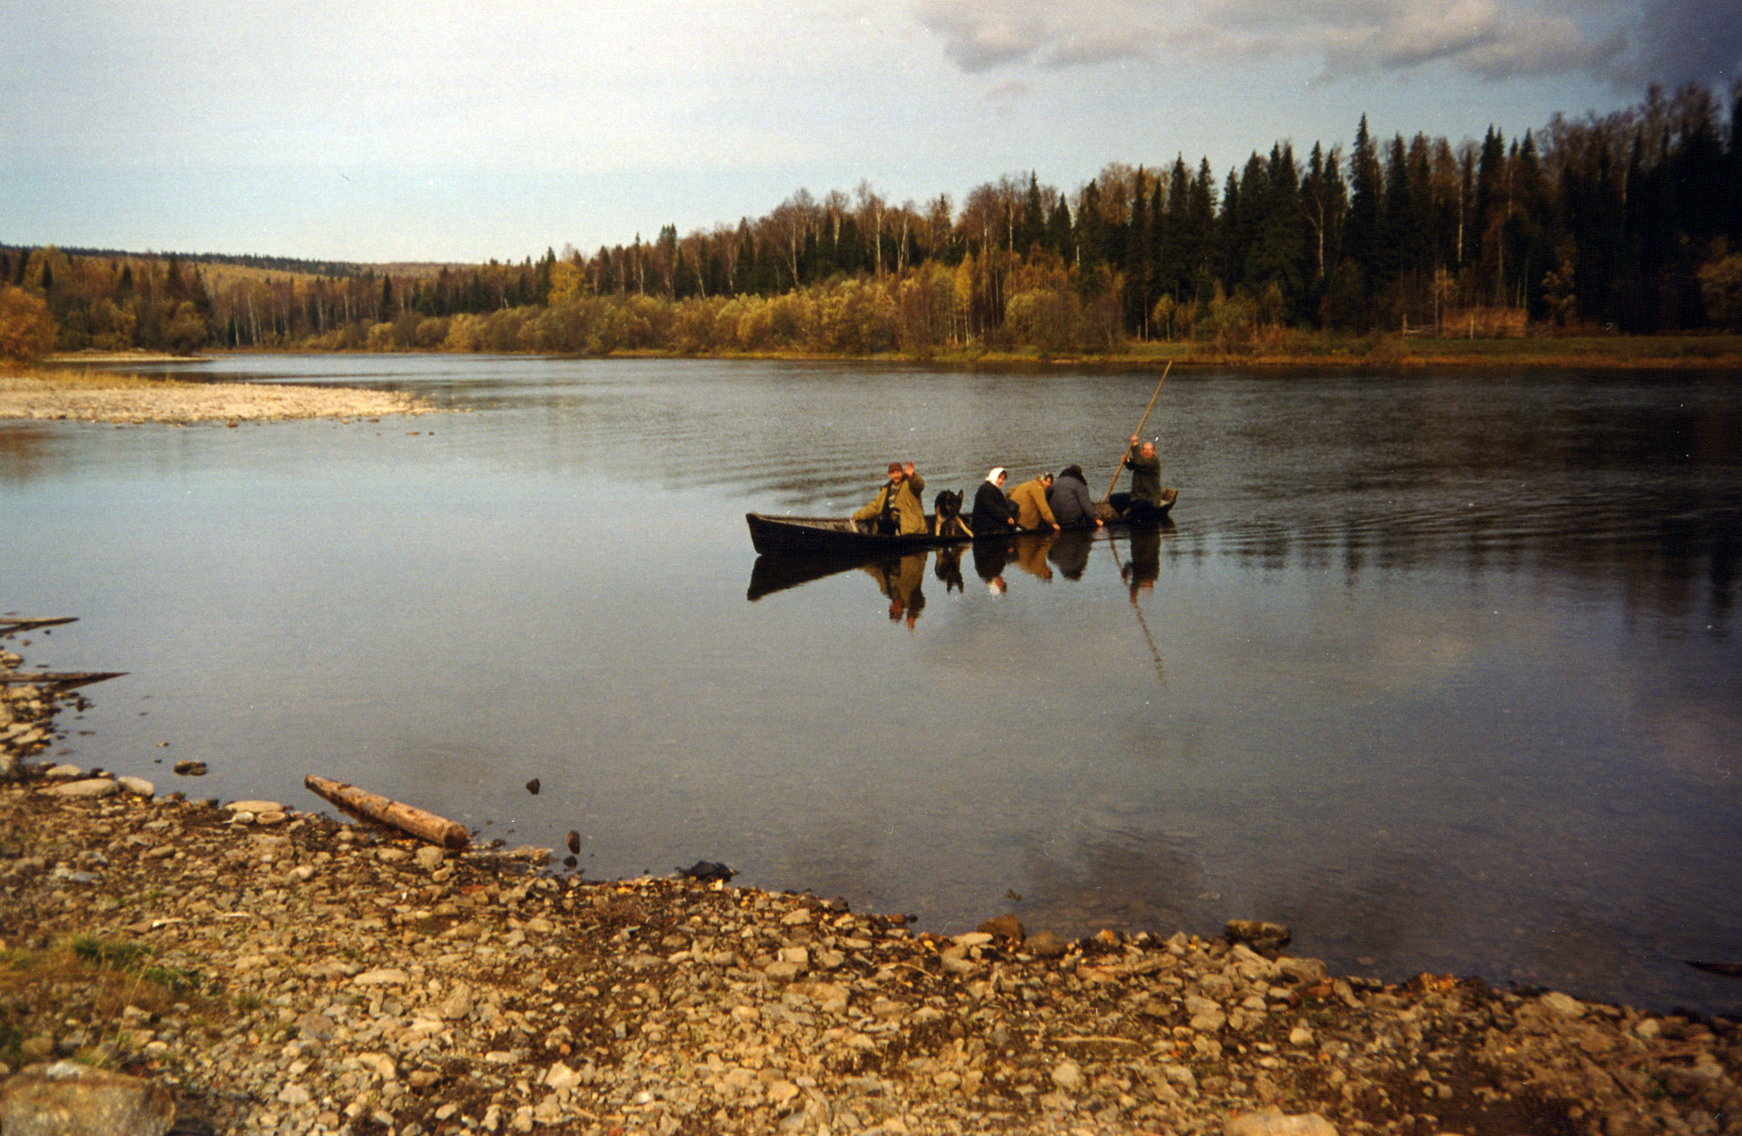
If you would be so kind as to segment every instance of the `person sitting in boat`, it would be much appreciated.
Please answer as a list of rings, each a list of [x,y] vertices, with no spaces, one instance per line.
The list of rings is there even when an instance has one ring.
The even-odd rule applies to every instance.
[[[995,467],[990,470],[986,479],[980,485],[976,494],[971,515],[971,523],[975,534],[981,536],[1014,529],[1016,525],[1016,510],[1002,488],[1007,478],[1007,470],[1003,467]]]
[[[1018,486],[1010,494],[1011,503],[1016,507],[1018,527],[1029,530],[1047,528],[1058,531],[1060,527],[1049,504],[1048,497],[1054,478],[1049,471]]]
[[[907,535],[924,533],[927,527],[924,504],[920,496],[925,487],[925,481],[916,473],[914,463],[890,462],[888,468],[888,481],[873,500],[852,515],[854,523],[870,522],[870,531],[888,535]]]
[[[1050,503],[1054,518],[1061,528],[1099,528],[1102,523],[1096,512],[1080,465],[1072,464],[1061,471],[1052,488]]]
[[[1130,440],[1130,450],[1123,464],[1124,469],[1132,471],[1131,492],[1110,495],[1109,502],[1122,518],[1136,522],[1158,519],[1166,514],[1163,507],[1164,491],[1161,480],[1160,461],[1152,441],[1142,441],[1134,434]]]

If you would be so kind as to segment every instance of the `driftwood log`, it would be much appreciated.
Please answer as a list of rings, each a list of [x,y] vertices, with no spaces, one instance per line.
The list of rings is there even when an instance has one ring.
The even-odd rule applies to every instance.
[[[128,672],[64,672],[30,671],[0,674],[0,685],[23,685],[54,686],[58,688],[67,689],[124,676]]]
[[[396,801],[354,786],[311,774],[305,777],[305,787],[327,800],[353,813],[400,830],[433,844],[450,849],[463,849],[469,845],[469,834],[463,825],[419,808]]]
[[[22,618],[10,616],[0,617],[0,636],[17,632],[58,626],[77,621],[77,617],[31,618]]]

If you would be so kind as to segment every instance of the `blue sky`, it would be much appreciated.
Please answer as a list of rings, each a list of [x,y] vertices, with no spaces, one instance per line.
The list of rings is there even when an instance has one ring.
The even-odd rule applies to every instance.
[[[1724,4],[1683,0],[909,0],[548,2],[187,0],[0,0],[0,243],[273,255],[373,262],[518,260],[570,245],[588,252],[675,224],[681,234],[765,214],[798,190],[854,192],[862,182],[892,204],[950,195],[958,206],[975,185],[1029,173],[1071,195],[1109,163],[1150,166],[1208,157],[1217,178],[1278,141],[1347,146],[1363,113],[1377,137],[1424,132],[1459,142],[1496,127],[1511,138],[1554,115],[1603,114],[1639,103],[1649,83],[1706,82],[1725,96],[1742,71],[1742,25]]]

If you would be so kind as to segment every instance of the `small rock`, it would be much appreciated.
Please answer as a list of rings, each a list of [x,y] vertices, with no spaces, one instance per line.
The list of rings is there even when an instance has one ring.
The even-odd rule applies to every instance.
[[[1582,1016],[1585,1011],[1585,1007],[1582,1003],[1568,995],[1558,992],[1549,992],[1540,998],[1541,1004],[1546,1008],[1556,1013],[1569,1018],[1576,1018]]]
[[[680,875],[693,880],[702,881],[728,881],[738,873],[723,863],[698,860],[695,864],[688,868],[677,868]]]
[[[155,795],[155,787],[152,782],[138,777],[130,776],[123,776],[116,779],[117,785],[124,791],[133,795],[149,799]]]
[[[1069,950],[1069,943],[1052,931],[1040,931],[1026,938],[1022,945],[1022,952],[1041,958],[1060,958]]]
[[[1292,932],[1286,925],[1254,920],[1231,920],[1225,925],[1224,936],[1230,943],[1244,943],[1257,952],[1276,951],[1286,946],[1292,940]]]
[[[1014,915],[1004,914],[988,920],[979,925],[977,931],[1017,944],[1022,943],[1027,936],[1022,924]]]

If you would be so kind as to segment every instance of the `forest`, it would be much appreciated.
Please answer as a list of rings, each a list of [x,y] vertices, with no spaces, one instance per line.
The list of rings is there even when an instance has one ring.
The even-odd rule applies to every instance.
[[[1635,334],[1742,329],[1742,82],[1729,91],[1729,106],[1704,86],[1651,90],[1639,105],[1604,116],[1560,117],[1510,140],[1491,127],[1479,142],[1401,135],[1376,139],[1362,118],[1349,147],[1277,143],[1219,178],[1204,159],[1146,167],[1111,164],[1070,194],[1020,175],[977,186],[961,201],[887,202],[868,184],[816,197],[801,189],[764,215],[681,236],[668,225],[652,240],[485,265],[343,265],[274,259],[0,247],[0,351],[267,349],[484,351],[604,354],[624,351],[928,356],[963,351],[1030,351],[1042,355],[1114,352],[1135,341],[1193,340],[1235,354],[1304,333],[1476,336],[1607,332]]]

